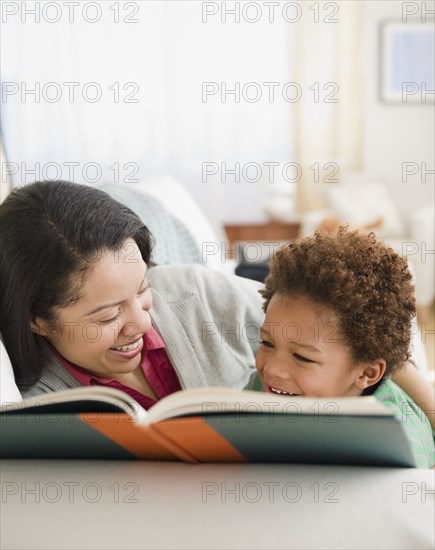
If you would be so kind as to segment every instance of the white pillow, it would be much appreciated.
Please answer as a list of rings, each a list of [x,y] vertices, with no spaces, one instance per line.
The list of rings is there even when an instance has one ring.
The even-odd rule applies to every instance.
[[[18,388],[15,382],[14,374],[11,362],[3,343],[0,338],[0,404],[13,403],[22,402],[22,398]]]
[[[149,179],[134,185],[134,188],[150,195],[158,199],[171,214],[183,223],[190,232],[200,248],[204,264],[215,269],[222,270],[221,250],[227,241],[223,231],[220,233],[218,229],[215,229],[206,217],[193,197],[176,179],[170,176],[165,177]]]
[[[381,182],[370,182],[366,183],[332,184],[325,188],[325,193],[328,202],[342,222],[347,222],[352,226],[359,227],[374,223],[381,218],[382,220],[382,225],[373,229],[377,236],[381,238],[401,238],[405,236],[406,232],[406,227],[391,197],[385,184]]]

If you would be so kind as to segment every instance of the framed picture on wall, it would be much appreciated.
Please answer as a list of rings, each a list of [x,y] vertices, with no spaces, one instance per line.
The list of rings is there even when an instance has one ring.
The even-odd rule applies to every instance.
[[[427,20],[426,23],[410,22],[405,23],[399,20],[383,21],[380,26],[379,79],[379,91],[381,100],[388,103],[415,104],[427,105],[435,102],[434,83],[434,66],[435,36],[433,20]]]

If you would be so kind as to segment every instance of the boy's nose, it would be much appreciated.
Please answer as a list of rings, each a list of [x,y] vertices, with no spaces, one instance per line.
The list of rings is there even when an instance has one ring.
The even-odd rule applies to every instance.
[[[277,360],[269,361],[265,366],[263,370],[267,374],[269,378],[279,378],[285,380],[289,380],[291,376],[290,376],[288,364],[285,362]]]

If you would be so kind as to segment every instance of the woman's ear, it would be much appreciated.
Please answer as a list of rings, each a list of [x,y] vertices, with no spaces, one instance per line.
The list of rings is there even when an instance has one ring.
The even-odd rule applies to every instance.
[[[355,385],[362,390],[374,385],[381,380],[385,372],[386,368],[386,363],[384,359],[379,359],[372,362],[362,365],[362,369],[360,373],[355,381]]]
[[[47,336],[48,332],[48,325],[47,321],[46,321],[40,317],[35,316],[31,319],[30,323],[30,327],[31,331],[32,332],[41,336]]]

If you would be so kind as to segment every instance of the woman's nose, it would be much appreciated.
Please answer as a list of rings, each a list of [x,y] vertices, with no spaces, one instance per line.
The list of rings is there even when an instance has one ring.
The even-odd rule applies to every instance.
[[[138,305],[132,311],[129,320],[125,324],[122,330],[123,333],[130,338],[132,337],[139,336],[149,331],[151,327],[151,318],[149,312]]]

